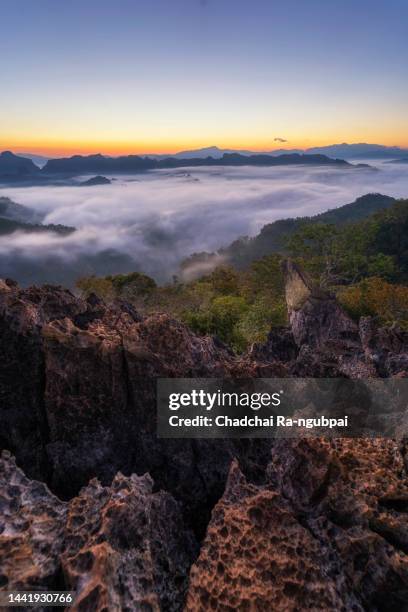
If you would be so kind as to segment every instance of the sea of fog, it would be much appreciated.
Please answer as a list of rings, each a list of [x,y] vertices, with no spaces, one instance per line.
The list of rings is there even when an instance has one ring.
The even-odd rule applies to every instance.
[[[178,263],[192,252],[213,251],[242,235],[254,235],[264,224],[280,218],[311,215],[348,203],[369,192],[377,192],[396,197],[408,197],[408,165],[375,162],[376,171],[362,168],[346,169],[301,166],[260,168],[248,167],[207,167],[154,171],[130,177],[115,177],[111,185],[88,187],[69,186],[15,187],[0,188],[0,196],[6,196],[19,203],[33,208],[44,216],[43,222],[74,226],[78,231],[66,237],[54,234],[18,233],[0,237],[0,276],[10,276],[25,284],[33,282],[56,282],[71,285],[78,276],[91,273],[106,274],[136,270],[143,271],[162,282],[178,271]]]

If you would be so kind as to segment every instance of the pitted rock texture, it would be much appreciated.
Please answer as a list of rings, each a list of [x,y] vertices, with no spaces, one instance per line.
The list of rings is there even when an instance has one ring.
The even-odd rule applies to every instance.
[[[404,610],[408,599],[408,515],[407,448],[391,440],[304,439],[278,442],[273,447],[264,485],[255,485],[246,479],[235,460],[232,464],[224,494],[215,507],[197,560],[197,544],[190,530],[183,524],[179,505],[167,492],[152,492],[152,482],[149,476],[127,478],[118,473],[110,487],[103,487],[95,479],[70,502],[63,502],[50,493],[44,484],[27,479],[6,451],[0,461],[1,518],[0,527],[1,579],[2,589],[71,589],[76,593],[74,610],[203,610],[274,610],[379,611]]]
[[[172,496],[162,491],[152,493],[153,483],[148,475],[141,477],[134,475],[128,478],[118,473],[109,487],[103,487],[95,479],[70,502],[64,536],[65,547],[61,559],[65,579],[70,588],[78,593],[76,604],[77,610],[149,610],[180,610],[187,586],[187,572],[198,549],[194,536],[183,524],[181,509]]]
[[[75,605],[69,609],[93,612],[101,610],[118,611],[129,610],[181,610],[185,595],[189,568],[197,552],[197,544],[191,532],[183,525],[179,505],[167,492],[152,492],[153,483],[149,475],[125,477],[118,473],[110,487],[102,487],[95,478],[70,502],[63,502],[50,493],[43,483],[28,480],[8,453],[3,453],[0,462],[0,484],[2,507],[0,523],[1,586],[9,590],[64,589],[75,591]]]
[[[0,584],[1,588],[9,590],[28,590],[42,587],[57,588],[59,569],[59,557],[62,553],[64,528],[68,508],[54,496],[42,482],[29,480],[20,469],[16,467],[15,461],[7,451],[3,451],[0,461]]]
[[[211,520],[199,559],[192,567],[186,609],[192,612],[211,610],[289,610],[302,609],[325,610],[341,610],[343,603],[339,591],[343,577],[326,570],[330,565],[329,550],[321,545],[296,518],[289,503],[274,490],[249,484],[238,468],[237,464],[233,463],[224,495],[213,511]],[[358,611],[357,603],[351,595],[347,600],[350,610],[353,604]]]
[[[302,440],[280,443],[274,451],[269,469],[270,479],[301,517],[303,522],[319,541],[329,543],[338,560],[338,569],[346,578],[349,590],[358,596],[364,609],[373,610],[387,610],[404,609],[408,601],[408,561],[406,539],[408,532],[408,490],[406,452],[406,445],[387,439],[340,439],[331,441],[323,440]]]
[[[283,377],[287,376],[364,378],[368,376],[402,376],[407,370],[407,334],[398,330],[378,330],[372,321],[361,324],[359,335],[357,327],[341,310],[335,301],[313,288],[305,275],[288,262],[286,291],[292,328],[273,329],[264,345],[256,345],[244,355],[236,356],[216,339],[196,336],[184,325],[163,314],[142,318],[131,305],[124,303],[105,304],[93,294],[85,302],[59,287],[21,289],[10,280],[0,284],[0,378],[1,446],[13,452],[28,476],[45,481],[60,497],[70,498],[95,475],[104,484],[109,484],[117,472],[143,474],[149,471],[158,487],[171,491],[202,530],[208,518],[208,508],[221,496],[232,458],[237,455],[246,476],[259,480],[268,460],[270,444],[252,441],[186,440],[160,440],[156,438],[155,391],[157,377]]]
[[[232,465],[225,493],[214,509],[198,560],[191,570],[186,610],[317,610],[372,611],[405,610],[408,602],[408,487],[404,449],[392,440],[305,440],[279,441],[273,448],[267,485],[258,486],[248,483],[236,464]]]
[[[272,330],[265,345],[256,345],[239,357],[214,338],[196,337],[186,326],[161,313],[143,319],[128,303],[105,304],[94,295],[85,301],[58,287],[21,289],[10,280],[0,282],[0,446],[15,454],[19,470],[6,453],[0,465],[0,584],[18,588],[75,589],[77,610],[182,610],[185,602],[188,610],[302,610],[403,610],[407,600],[407,562],[408,542],[405,450],[392,441],[305,440],[292,443],[267,440],[164,440],[156,437],[155,396],[156,377],[340,377],[353,378],[406,376],[408,335],[399,329],[378,329],[372,319],[361,320],[359,327],[347,317],[333,298],[317,291],[294,265],[287,264],[287,297],[291,327]],[[197,554],[197,541],[204,539],[200,554],[192,569],[187,599],[188,575]]]

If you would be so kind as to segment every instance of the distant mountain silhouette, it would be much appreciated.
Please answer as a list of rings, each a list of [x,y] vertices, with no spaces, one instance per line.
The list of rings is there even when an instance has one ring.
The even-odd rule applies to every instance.
[[[171,157],[188,159],[189,158],[213,156],[215,158],[220,158],[225,153],[237,153],[247,156],[262,154],[276,156],[284,154],[302,153],[307,155],[322,154],[332,158],[351,159],[389,159],[402,156],[405,157],[408,155],[408,149],[403,149],[399,147],[391,147],[383,145],[366,143],[356,143],[354,144],[343,143],[319,147],[314,147],[306,149],[289,149],[283,148],[258,152],[249,150],[220,149],[215,146],[195,150],[179,152]],[[161,159],[167,156],[156,156]]]
[[[31,159],[18,156],[9,151],[0,152],[0,177],[8,177],[34,175],[40,173],[40,168],[33,163]]]
[[[39,167],[42,168],[50,158],[51,157],[48,157],[33,153],[21,153],[20,156],[23,157],[30,159]]]
[[[132,173],[150,169],[157,167],[158,161],[145,157],[134,155],[124,156],[113,158],[104,156],[100,154],[96,154],[87,156],[75,155],[69,158],[50,159],[41,172],[48,175],[55,174],[72,176],[84,174],[89,174],[102,175],[106,173]]]
[[[323,154],[332,157],[339,157],[345,159],[390,159],[398,157],[407,157],[408,153],[408,149],[402,149],[399,147],[390,147],[376,144],[360,143],[353,144],[344,143],[338,144],[321,147],[316,147],[310,148],[305,151],[306,154]]]
[[[111,180],[103,176],[99,175],[92,177],[91,178],[80,183],[79,182],[79,186],[94,186],[111,184]]]
[[[0,154],[0,182],[13,184],[23,182],[28,185],[64,183],[67,179],[82,175],[96,175],[83,183],[87,185],[107,184],[104,174],[132,174],[155,169],[170,169],[186,167],[215,166],[273,166],[296,165],[335,166],[344,168],[357,166],[342,158],[356,159],[373,157],[400,160],[405,164],[408,157],[408,151],[397,147],[387,147],[380,145],[342,143],[344,144],[310,149],[302,153],[287,151],[282,149],[264,153],[253,153],[244,150],[240,151],[224,150],[214,146],[194,151],[186,151],[170,156],[149,156],[133,155],[114,157],[97,154],[85,156],[77,155],[67,158],[49,159],[42,169],[35,165],[31,159],[19,156],[7,151]]]
[[[399,159],[395,159],[388,162],[388,163],[395,164],[401,163],[406,164],[408,164],[408,157],[403,157]]]
[[[277,156],[282,154],[303,153],[303,151],[299,149],[280,149],[269,151],[257,151],[245,150],[225,149],[221,149],[216,146],[209,147],[188,151],[183,151],[172,156],[178,159],[186,159],[206,157],[212,157],[216,159],[221,158],[225,154],[239,154],[245,156],[260,155],[258,154]],[[167,156],[162,156],[163,158]]]
[[[221,149],[216,146],[212,146],[208,147],[202,148],[195,150],[190,150],[182,151],[177,153],[172,157],[179,159],[203,158],[210,157],[217,159],[221,158],[225,154],[234,153],[238,153],[242,155],[249,155],[253,154],[253,152],[245,150]],[[167,156],[163,156],[162,158],[169,157]]]
[[[284,148],[262,151],[241,150],[229,149],[221,149],[216,146],[212,146],[193,150],[188,150],[179,152],[171,156],[178,159],[204,158],[210,156],[215,159],[219,159],[225,154],[237,153],[241,155],[248,156],[263,154],[274,156],[297,153],[310,155],[321,154],[334,158],[347,159],[391,159],[408,155],[408,149],[402,149],[398,147],[389,147],[384,145],[365,143],[356,143],[352,144],[344,143],[303,149],[288,149]],[[164,155],[148,155],[148,157],[162,160],[170,156]]]
[[[218,166],[263,165],[267,166],[301,164],[329,165],[334,163],[345,165],[347,160],[370,159],[385,159],[398,162],[400,159],[404,164],[408,158],[408,149],[367,143],[343,143],[311,148],[305,150],[295,149],[279,149],[263,152],[255,152],[248,150],[221,149],[215,145],[194,150],[181,151],[173,155],[133,155],[114,157],[98,154],[85,156],[77,155],[67,158],[47,159],[46,157],[30,153],[25,157],[6,151],[0,154],[0,181],[13,183],[23,181],[35,183],[38,179],[44,182],[57,174],[63,178],[86,174],[102,175],[106,173],[133,173],[145,170],[175,168],[190,166]]]
[[[239,153],[225,153],[219,158],[210,157],[202,158],[186,158],[168,157],[161,159],[132,155],[113,158],[104,156],[100,154],[85,156],[76,155],[69,158],[53,159],[48,161],[42,171],[43,175],[73,176],[84,174],[130,174],[146,170],[161,169],[168,169],[186,167],[213,166],[259,166],[306,165],[351,167],[356,167],[341,159],[332,159],[323,155],[317,155],[289,154],[274,156],[267,154],[259,154],[246,156]]]
[[[408,149],[403,149],[399,147],[391,147],[383,145],[366,143],[357,143],[351,144],[345,143],[337,144],[320,147],[314,147],[306,149],[289,149],[283,148],[259,152],[248,150],[221,149],[216,146],[207,147],[195,150],[179,152],[171,157],[188,159],[205,157],[210,156],[217,159],[222,157],[224,153],[238,153],[242,155],[249,156],[261,154],[276,156],[295,153],[311,155],[320,154],[333,158],[348,159],[391,159],[402,156],[407,157],[408,153]],[[156,158],[163,159],[167,157],[162,155]]]

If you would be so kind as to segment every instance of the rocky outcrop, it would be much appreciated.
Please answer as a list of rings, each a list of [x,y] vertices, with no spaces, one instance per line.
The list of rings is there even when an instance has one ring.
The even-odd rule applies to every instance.
[[[408,598],[408,492],[404,454],[395,442],[390,440],[339,440],[335,441],[305,440],[278,443],[274,448],[268,470],[269,480],[263,487],[248,483],[236,463],[232,465],[225,493],[214,509],[198,561],[192,566],[186,610],[245,610],[403,610]]]
[[[44,483],[28,479],[16,465],[14,460],[7,451],[3,451],[0,461],[0,498],[1,502],[0,525],[0,586],[9,590],[33,589],[42,587],[57,588],[59,583],[59,556],[62,552],[64,526],[67,514],[67,505],[61,502],[49,490]]]
[[[153,492],[153,483],[149,475],[125,477],[118,473],[109,487],[102,487],[95,478],[70,502],[63,502],[53,495],[43,483],[28,480],[9,455],[3,452],[0,462],[0,488],[2,495],[2,511],[0,521],[1,585],[9,590],[64,589],[76,591],[75,605],[70,609],[93,612],[107,610],[119,612],[123,610],[180,610],[185,596],[189,568],[196,554],[197,545],[193,535],[183,524],[179,506],[172,496],[164,492]]]
[[[0,404],[2,428],[0,434],[1,446],[15,453],[20,457],[24,465],[30,465],[30,474],[35,477],[43,477],[47,470],[47,463],[45,453],[45,442],[48,436],[48,426],[44,407],[45,369],[45,356],[43,348],[42,328],[48,321],[69,316],[74,316],[85,308],[84,304],[67,291],[59,288],[45,286],[40,289],[35,288],[20,290],[13,281],[7,280],[0,283]]]
[[[379,328],[371,317],[361,317],[359,324],[359,331],[362,344],[366,359],[375,365],[376,370],[380,376],[387,376],[391,375],[408,376],[408,333],[395,326],[388,328]]]
[[[232,463],[224,494],[215,507],[197,560],[198,547],[193,535],[183,521],[178,503],[167,492],[153,492],[150,476],[116,476],[108,488],[94,480],[70,501],[59,501],[44,484],[27,479],[8,453],[3,453],[0,462],[0,485],[2,509],[0,520],[1,585],[5,589],[72,589],[76,594],[74,610],[191,610],[198,611],[235,609],[244,610],[372,610],[379,611],[404,609],[408,596],[408,497],[406,448],[391,440],[303,440],[277,442],[273,449],[263,485],[251,483],[243,474],[236,461]]]
[[[16,456],[18,468],[6,452],[0,463],[0,582],[8,588],[74,589],[77,610],[182,610],[184,603],[188,610],[267,609],[378,610],[399,609],[407,597],[408,530],[405,450],[390,440],[307,440],[292,442],[261,440],[169,440],[156,438],[156,378],[161,377],[353,377],[404,376],[407,372],[407,334],[398,329],[380,329],[372,319],[363,319],[358,327],[341,309],[333,297],[316,290],[305,275],[288,262],[286,291],[291,327],[272,330],[265,345],[256,344],[245,355],[237,356],[216,339],[194,335],[186,326],[161,313],[143,318],[130,305],[122,302],[107,305],[94,295],[83,301],[60,287],[20,289],[12,280],[0,281],[0,445]],[[204,538],[200,552],[197,542]]]
[[[284,265],[286,299],[291,331],[294,341],[299,348],[298,358],[290,365],[290,373],[296,376],[366,378],[401,375],[407,371],[408,361],[408,333],[401,330],[379,329],[373,319],[367,318],[358,326],[341,308],[335,297],[315,286],[306,273],[288,259]]]
[[[266,342],[254,344],[249,351],[249,355],[251,359],[263,362],[270,363],[292,364],[297,358],[299,353],[299,349],[296,343],[291,329],[286,327],[277,327],[270,330]]]
[[[86,302],[59,288],[21,290],[12,283],[4,283],[0,295],[0,328],[2,333],[0,360],[2,404],[2,447],[12,451],[28,476],[47,482],[55,493],[66,499],[72,497],[95,476],[108,485],[117,472],[142,474],[149,472],[158,486],[172,492],[183,504],[183,510],[200,533],[205,527],[211,506],[221,496],[232,457],[239,456],[248,474],[260,474],[267,463],[269,444],[251,441],[181,440],[158,439],[156,435],[156,410],[155,397],[157,377],[217,377],[239,375],[246,377],[256,375],[262,365],[254,360],[239,360],[225,347],[211,338],[198,338],[187,327],[165,315],[156,315],[142,319],[129,304],[119,303],[108,306],[93,295]],[[270,375],[275,371],[273,364],[266,364]]]
[[[248,483],[235,463],[231,469],[225,493],[213,512],[212,517],[198,561],[192,567],[186,609],[193,611],[238,609],[236,610],[287,610],[304,609],[339,610],[345,602],[349,609],[356,603],[351,594],[344,603],[338,592],[342,577],[326,570],[329,560],[329,553],[296,518],[289,503],[277,492],[264,487],[257,487]]]
[[[349,347],[354,347],[359,343],[358,327],[343,311],[333,296],[314,285],[306,273],[290,260],[286,260],[284,265],[285,281],[285,293],[291,329],[297,346],[306,345],[313,349],[321,349],[334,342],[342,342],[344,348]]]

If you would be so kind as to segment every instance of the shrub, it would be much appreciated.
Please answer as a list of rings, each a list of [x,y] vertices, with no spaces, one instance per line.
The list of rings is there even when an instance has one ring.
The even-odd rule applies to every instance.
[[[395,322],[405,328],[408,328],[408,287],[400,285],[394,285],[381,278],[375,277],[366,279],[355,285],[342,289],[338,294],[338,298],[340,302],[350,315],[357,319],[362,316],[377,316],[382,324],[389,324]]]

